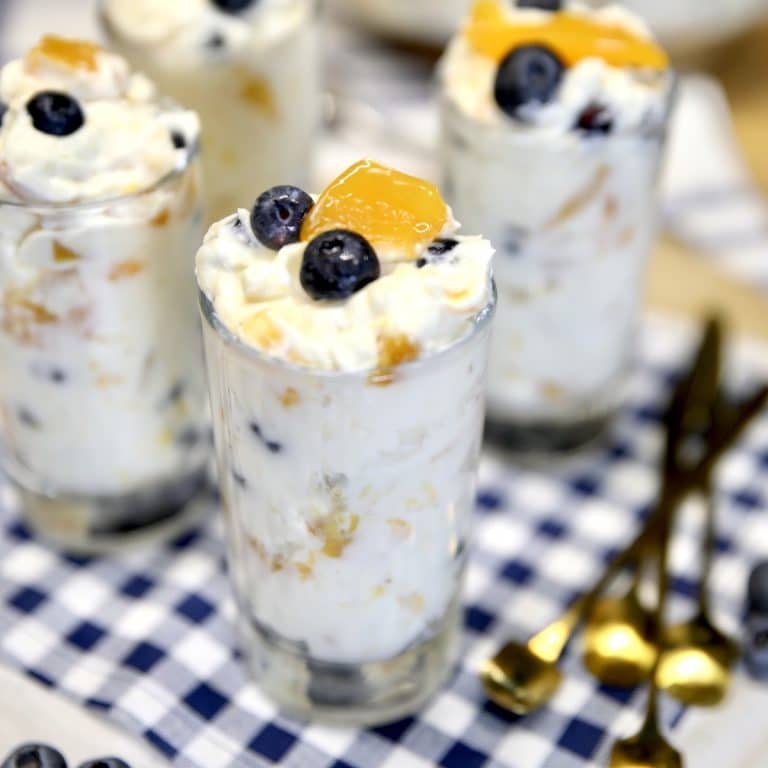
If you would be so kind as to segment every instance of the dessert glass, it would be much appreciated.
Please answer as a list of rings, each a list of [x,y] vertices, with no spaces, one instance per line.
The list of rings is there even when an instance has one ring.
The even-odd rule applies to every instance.
[[[493,302],[474,318],[469,334],[436,355],[392,369],[356,373],[313,370],[271,358],[236,339],[219,320],[209,300],[200,293],[214,427],[229,550],[229,566],[236,597],[243,645],[256,680],[285,710],[301,716],[347,723],[382,723],[416,710],[448,675],[458,636],[460,595],[481,441],[485,366]]]
[[[470,4],[470,0],[444,0],[438,3],[428,0],[333,0],[332,4],[345,16],[379,34],[402,41],[433,46],[442,46],[454,31],[465,14]]]
[[[667,128],[595,137],[572,131],[515,130],[505,125],[485,125],[471,118],[445,95],[441,101],[443,189],[458,218],[468,231],[482,231],[495,246],[494,273],[500,298],[489,360],[487,437],[509,449],[524,452],[570,450],[588,442],[604,430],[623,400],[623,391],[630,371],[642,301],[645,269],[655,236],[657,207],[656,184]]]
[[[152,535],[169,535],[188,523],[196,505],[189,503],[206,484],[209,443],[201,342],[197,329],[194,284],[189,254],[201,238],[202,219],[197,148],[190,146],[185,163],[145,191],[103,201],[72,204],[34,204],[0,201],[0,250],[4,266],[0,276],[0,356],[5,370],[0,382],[4,467],[18,490],[28,519],[42,534],[73,549],[104,550]]]
[[[158,85],[159,90],[198,114],[202,123],[203,164],[206,220],[210,222],[220,219],[239,207],[252,205],[252,191],[283,183],[306,186],[311,169],[312,145],[319,124],[320,104],[319,61],[316,36],[316,12],[314,0],[288,0],[280,10],[291,20],[263,37],[255,25],[249,40],[229,47],[229,39],[213,24],[209,30],[203,30],[192,40],[185,40],[178,51],[163,41],[143,44],[132,40],[111,22],[103,1],[100,17],[111,46]]]
[[[451,44],[441,66],[442,179],[446,197],[464,227],[488,236],[496,249],[494,272],[499,293],[499,306],[489,365],[487,437],[514,452],[571,450],[601,434],[621,402],[633,353],[633,342],[640,313],[645,269],[656,231],[656,184],[674,87],[666,56],[637,20],[618,8],[590,14],[575,1],[552,13],[491,0],[478,0],[464,28]],[[529,78],[547,68],[555,75],[543,97],[531,96]],[[581,44],[587,53],[570,61]],[[603,59],[600,45],[616,57]],[[602,35],[615,36],[609,46]],[[571,37],[563,29],[578,29]]]

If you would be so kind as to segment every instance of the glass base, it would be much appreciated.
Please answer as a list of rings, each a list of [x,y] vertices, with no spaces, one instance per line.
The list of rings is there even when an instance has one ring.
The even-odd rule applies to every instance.
[[[42,493],[28,488],[18,482],[14,482],[25,518],[39,535],[68,551],[89,554],[107,553],[173,537],[184,531],[200,518],[206,506],[203,502],[204,493],[210,486],[207,469],[203,467],[183,477],[118,496],[90,496]]]
[[[450,675],[458,652],[459,628],[459,606],[457,602],[446,615],[437,633],[413,644],[397,657],[383,661],[346,664],[316,660],[303,653],[299,644],[288,641],[262,626],[241,617],[240,631],[251,673],[260,687],[285,713],[303,720],[317,721],[340,726],[374,726],[396,721],[419,710],[434,694]]]
[[[563,454],[584,448],[597,441],[607,432],[615,414],[611,412],[602,415],[574,421],[550,421],[544,420],[512,422],[500,421],[489,415],[485,425],[485,440],[491,445],[508,452],[522,454]]]

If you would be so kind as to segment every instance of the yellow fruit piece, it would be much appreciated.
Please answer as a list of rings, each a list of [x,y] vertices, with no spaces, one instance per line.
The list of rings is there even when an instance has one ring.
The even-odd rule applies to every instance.
[[[310,240],[322,233],[335,229],[347,229],[365,237],[374,248],[391,247],[401,251],[403,258],[417,258],[422,249],[440,235],[447,221],[448,209],[435,185],[384,166],[370,160],[362,160],[349,168],[327,187],[307,216],[302,228],[302,240]]]
[[[242,322],[242,332],[245,337],[259,348],[267,351],[280,344],[283,339],[283,333],[279,327],[273,321],[266,311],[260,311]]]
[[[581,14],[565,11],[553,13],[547,21],[522,24],[512,22],[511,17],[498,0],[476,0],[464,33],[470,45],[481,54],[500,62],[514,49],[522,45],[539,44],[548,46],[559,56],[566,66],[572,66],[586,58],[600,58],[615,67],[632,67],[662,70],[669,67],[669,58],[662,48],[653,41],[639,37],[622,26],[607,24]]]
[[[385,369],[390,368],[419,359],[418,358],[421,351],[418,345],[413,342],[405,335],[398,335],[394,336],[386,336],[382,337],[378,340],[379,356],[379,367]]]
[[[80,256],[75,252],[54,239],[52,247],[54,261],[59,263],[75,261],[79,260]]]
[[[52,60],[65,65],[72,69],[83,69],[89,71],[95,71],[99,68],[97,56],[102,49],[93,43],[50,35],[46,35],[40,41],[37,46],[31,49],[28,54],[28,61],[35,65],[41,59]]]
[[[278,113],[275,96],[268,80],[260,76],[247,75],[249,76],[244,76],[240,93],[241,98],[249,104],[261,112],[266,117],[272,119],[277,118]]]

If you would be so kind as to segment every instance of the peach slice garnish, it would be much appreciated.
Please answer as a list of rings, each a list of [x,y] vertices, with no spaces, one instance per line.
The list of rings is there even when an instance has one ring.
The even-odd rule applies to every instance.
[[[548,46],[559,56],[566,66],[573,66],[585,58],[598,57],[615,67],[631,67],[663,70],[669,66],[669,58],[662,48],[653,41],[638,36],[623,26],[605,23],[581,14],[565,11],[551,13],[549,19],[527,23],[516,23],[498,0],[477,0],[464,29],[465,38],[476,51],[499,62],[514,49],[522,45],[537,44]]]
[[[374,248],[393,247],[405,258],[417,258],[422,249],[440,235],[448,219],[448,209],[436,186],[428,182],[392,169],[370,160],[362,160],[345,171],[326,188],[306,217],[301,232],[302,240],[308,241],[320,234],[335,229],[347,229],[365,237]]]

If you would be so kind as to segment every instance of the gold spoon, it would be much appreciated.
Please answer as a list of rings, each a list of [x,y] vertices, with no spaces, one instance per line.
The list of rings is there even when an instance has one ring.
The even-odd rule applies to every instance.
[[[592,675],[605,684],[628,688],[635,687],[648,680],[656,662],[657,651],[653,640],[653,615],[641,602],[639,594],[645,552],[638,558],[629,590],[622,596],[607,596],[596,601],[589,614],[584,639],[584,664]],[[681,413],[679,428],[680,440],[708,422],[711,405],[717,400],[723,332],[721,321],[716,317],[710,317],[707,323],[688,377],[682,380],[674,397]]]
[[[711,620],[707,585],[711,562],[711,546],[708,542],[700,587],[699,606],[696,615],[686,622],[669,628],[665,633],[665,649],[658,673],[658,683],[667,693],[686,704],[705,707],[715,706],[721,703],[729,690],[733,667],[740,654],[738,645],[718,629]],[[708,532],[706,538],[711,542],[712,534]],[[712,513],[708,511],[707,518],[711,519]],[[707,506],[713,506],[710,498]]]
[[[526,643],[511,641],[501,648],[496,655],[485,662],[480,671],[480,678],[488,698],[501,707],[517,715],[525,715],[544,705],[559,687],[562,677],[557,665],[567,645],[582,619],[595,600],[623,569],[637,558],[648,537],[655,534],[659,515],[654,513],[634,541],[607,567],[605,572],[593,587],[570,607],[563,616],[545,628]],[[718,443],[714,441],[698,468],[688,476],[689,483],[698,482],[699,472],[708,471],[737,439],[750,419],[728,431],[724,431]],[[679,387],[669,412],[681,409],[690,388],[695,371],[693,369]]]
[[[699,706],[717,706],[725,697],[730,685],[732,668],[740,654],[736,643],[719,630],[712,621],[709,600],[709,583],[715,545],[715,507],[712,470],[703,479],[698,489],[706,501],[705,527],[702,545],[702,560],[698,611],[689,621],[670,628],[665,632],[665,652],[660,663],[658,681],[660,686],[671,695],[687,704]],[[704,408],[698,413],[691,409],[686,429],[691,433],[706,434],[708,423],[711,429],[727,419],[724,407],[715,407],[709,415]]]
[[[661,505],[667,512],[662,517],[658,564],[659,569],[654,628],[654,646],[656,650],[654,664],[651,670],[649,692],[645,718],[637,734],[614,743],[609,762],[610,768],[682,768],[683,764],[682,756],[664,737],[659,726],[658,705],[659,688],[657,675],[662,655],[661,649],[664,615],[669,576],[668,569],[668,554],[670,533],[675,510],[683,494],[674,489],[671,482]],[[668,481],[672,480],[673,475],[668,475]]]
[[[702,561],[698,610],[691,619],[681,624],[668,628],[665,634],[665,651],[659,669],[659,684],[668,694],[689,705],[710,707],[720,704],[726,696],[730,686],[732,669],[739,656],[740,651],[738,645],[716,627],[711,618],[709,594],[709,583],[715,545],[715,507],[711,477],[708,477],[702,489],[706,498],[705,530],[702,545]]]
[[[562,679],[557,663],[582,618],[596,598],[626,566],[637,558],[647,539],[656,535],[659,522],[659,509],[649,519],[634,541],[610,564],[598,582],[561,617],[525,643],[513,641],[505,645],[496,655],[485,662],[480,672],[480,677],[487,695],[491,701],[517,715],[527,715],[545,704],[555,693]],[[768,386],[739,408],[738,417],[711,445],[698,467],[687,475],[687,484],[692,486],[700,482],[703,475],[711,471],[722,456],[738,439],[768,401]]]
[[[663,629],[669,577],[668,564],[669,544],[676,511],[686,492],[685,472],[681,470],[678,458],[678,451],[686,418],[685,392],[679,387],[668,412],[666,421],[667,437],[664,459],[664,479],[659,505],[661,511],[658,554],[658,578],[653,630],[653,638],[655,650],[645,717],[638,734],[615,742],[612,750],[609,763],[610,768],[682,768],[683,763],[681,754],[666,741],[659,727],[658,704],[659,693],[657,676],[662,654]],[[688,385],[689,396],[694,387]]]
[[[676,506],[690,490],[690,484],[686,488],[685,473],[679,474],[674,470],[677,463],[676,449],[679,439],[673,427],[670,432],[665,460],[665,476],[673,481],[669,486],[666,495],[669,513],[661,516],[662,534],[660,538],[658,590],[656,608],[655,634],[657,647],[656,662],[652,671],[646,714],[643,724],[636,735],[617,742],[613,748],[609,764],[610,768],[682,768],[683,763],[681,754],[666,741],[659,727],[658,706],[659,682],[659,672],[663,654],[661,648],[664,635],[663,623],[669,575],[667,565],[670,533]],[[739,424],[745,426],[759,413],[768,401],[768,387],[760,390],[739,409],[739,415],[724,433],[734,434],[739,428]],[[697,482],[704,482],[711,474],[714,464],[706,459],[697,472]]]

